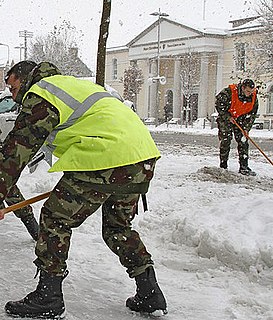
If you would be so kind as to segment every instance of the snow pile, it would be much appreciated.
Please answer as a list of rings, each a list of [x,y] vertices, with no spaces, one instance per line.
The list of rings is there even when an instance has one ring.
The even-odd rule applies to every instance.
[[[273,256],[272,236],[273,220],[272,211],[273,203],[272,186],[273,168],[258,154],[251,154],[251,168],[258,173],[256,177],[245,177],[237,174],[238,166],[236,152],[232,151],[228,171],[217,168],[219,160],[216,150],[212,148],[193,146],[171,146],[161,143],[160,148],[163,157],[158,161],[155,175],[148,196],[149,211],[144,213],[141,206],[133,226],[140,234],[153,257],[159,282],[167,298],[169,309],[168,320],[212,320],[216,319],[231,320],[273,320],[272,302],[273,298],[272,286],[273,282]],[[73,231],[68,266],[70,273],[64,282],[64,294],[67,311],[67,320],[95,319],[114,320],[126,320],[138,317],[123,306],[126,298],[135,292],[134,282],[120,265],[117,258],[106,246],[101,237],[101,211],[99,210]],[[0,298],[1,304],[0,319],[9,320],[2,307],[9,299],[20,299],[36,287],[37,279],[33,279],[36,270],[32,262],[35,258],[34,245],[21,222],[11,213],[0,223],[1,245]],[[26,167],[18,183],[26,198],[51,190],[62,174],[47,174],[48,165],[43,160],[31,175]],[[43,201],[33,205],[37,218]]]
[[[271,268],[273,264],[273,248],[272,244],[273,218],[272,213],[273,197],[272,193],[273,187],[272,172],[270,178],[264,168],[271,170],[268,165],[257,166],[258,175],[254,177],[243,176],[233,171],[228,171],[215,167],[215,158],[195,156],[193,161],[192,156],[181,150],[179,155],[163,154],[163,158],[158,164],[160,175],[156,175],[156,181],[153,185],[153,194],[149,197],[153,203],[153,210],[157,222],[161,216],[160,223],[165,226],[162,237],[164,242],[170,242],[174,245],[186,245],[196,248],[196,252],[199,256],[207,258],[216,258],[225,265],[237,270],[248,271],[254,267],[259,273],[261,268]],[[164,166],[164,157],[169,158]]]

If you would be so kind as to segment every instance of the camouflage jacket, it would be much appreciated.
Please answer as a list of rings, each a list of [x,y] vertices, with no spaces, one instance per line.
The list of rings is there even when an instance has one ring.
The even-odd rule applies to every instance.
[[[58,112],[54,107],[44,100],[31,93],[24,103],[21,111],[16,119],[14,127],[3,142],[0,154],[0,202],[4,199],[9,190],[18,180],[23,169],[40,148],[48,135],[59,122],[59,117]]]
[[[231,95],[232,97],[231,89],[228,87],[222,90],[216,97],[215,107],[218,113],[220,122],[221,121],[228,121],[228,120],[231,116],[231,115],[228,110],[230,109],[231,103]],[[248,131],[251,129],[254,122],[255,121],[258,110],[258,99],[256,98],[253,109],[248,113],[237,118],[238,123],[242,126],[243,129]],[[241,91],[240,84],[238,89],[239,95],[239,99],[242,101],[250,102],[252,98],[253,97],[247,97],[241,94]]]
[[[22,108],[15,122],[14,127],[4,141],[0,150],[0,203],[4,200],[9,191],[16,183],[19,178],[22,171],[28,163],[42,146],[48,136],[59,123],[59,111],[55,107],[45,100],[33,93],[28,93],[27,97],[23,100]],[[58,74],[58,70],[53,70],[51,65],[47,64],[49,72],[47,74],[47,66],[44,62],[40,68],[34,68],[36,70],[29,81],[28,85],[32,85],[47,76]],[[150,178],[140,183],[137,181],[131,181],[138,186],[133,186],[130,192],[137,193],[143,193],[147,192]],[[136,171],[135,165],[125,167],[127,171],[133,173]],[[27,87],[24,92],[28,92]],[[125,185],[124,189],[129,189]],[[20,93],[23,97],[23,92]],[[111,187],[116,189],[116,186]]]

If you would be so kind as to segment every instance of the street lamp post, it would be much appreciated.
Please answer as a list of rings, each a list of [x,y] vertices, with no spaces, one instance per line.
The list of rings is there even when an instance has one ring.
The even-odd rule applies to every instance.
[[[161,84],[165,83],[166,80],[165,77],[161,77],[160,74],[160,42],[161,22],[161,18],[169,16],[167,13],[161,12],[160,7],[159,10],[160,11],[151,13],[150,15],[157,16],[158,18],[157,40],[157,76],[152,78],[152,82],[156,82],[156,115],[155,119],[157,125],[158,121],[158,113],[160,106],[160,99],[159,86],[160,82]]]
[[[13,48],[18,49],[19,49],[20,62],[22,59],[22,50],[24,50],[24,46],[25,45],[21,44],[20,45]]]
[[[33,32],[28,31],[26,30],[22,30],[24,31],[19,31],[19,37],[23,37],[24,39],[24,60],[27,60],[27,55],[28,57],[27,50],[27,40],[28,38],[32,38],[33,36]]]
[[[9,45],[2,43],[0,43],[0,46],[6,46],[7,48],[7,54],[8,60],[7,58],[7,63],[9,66],[10,54],[10,50]]]
[[[170,16],[167,13],[161,12],[160,7],[158,12],[154,12],[149,15],[157,16],[158,18],[157,42],[157,76],[159,76],[160,70],[160,35],[161,27],[160,29],[161,21],[161,17],[165,17]]]

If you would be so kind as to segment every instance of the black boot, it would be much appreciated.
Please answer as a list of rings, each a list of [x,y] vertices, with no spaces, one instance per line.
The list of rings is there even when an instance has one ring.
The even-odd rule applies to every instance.
[[[21,219],[22,223],[23,222],[32,238],[36,241],[38,240],[39,230],[39,226],[34,216],[33,215],[28,217],[22,218]]]
[[[15,317],[19,317],[26,318],[24,317],[32,318],[53,319],[51,318],[59,319],[64,316],[65,307],[63,299],[62,287],[62,283],[63,279],[67,276],[68,272],[63,276],[57,276],[49,274],[43,271],[40,271],[40,278],[36,290],[30,293],[24,298],[18,301],[10,301],[5,305],[5,309],[8,315]]]
[[[135,277],[137,287],[136,292],[136,296],[128,298],[126,302],[126,306],[132,310],[137,312],[152,313],[160,309],[165,315],[167,312],[166,307],[167,309],[166,301],[162,292],[158,285],[153,267],[148,267],[145,272]]]
[[[239,173],[243,175],[250,176],[256,176],[256,172],[253,171],[247,166],[248,167],[240,166]]]
[[[220,161],[220,168],[227,169],[228,167],[227,161]]]

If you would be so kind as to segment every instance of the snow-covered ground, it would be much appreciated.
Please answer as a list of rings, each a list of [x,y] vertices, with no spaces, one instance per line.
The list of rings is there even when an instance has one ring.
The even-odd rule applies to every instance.
[[[148,126],[150,131],[165,132],[180,132],[199,135],[218,135],[218,131],[217,127],[216,127],[212,129],[211,127],[211,123],[207,120],[203,118],[201,118],[196,121],[195,122],[193,126],[189,125],[188,127],[185,127],[185,125],[179,126],[181,125],[172,124],[166,125],[168,124],[164,123],[158,126],[150,125]],[[250,137],[253,138],[261,138],[272,139],[273,141],[273,129],[264,129],[262,130],[253,128],[250,132]],[[204,120],[205,122],[205,127],[204,124]]]
[[[245,177],[238,174],[238,162],[235,149],[231,153],[229,166],[230,172],[218,168],[218,149],[205,147],[187,146],[186,147],[163,145],[159,145],[163,157],[157,163],[157,170],[148,195],[149,212],[143,213],[140,205],[140,212],[135,221],[134,226],[139,232],[153,256],[159,282],[168,302],[169,314],[164,318],[170,320],[273,320],[273,167],[257,150],[251,151],[250,167],[257,172],[257,177]],[[124,305],[126,298],[135,292],[134,280],[128,278],[124,269],[119,264],[117,257],[106,247],[101,238],[101,216],[99,210],[80,227],[74,230],[68,264],[70,273],[64,282],[64,291],[67,313],[66,320],[109,320],[142,319],[139,315],[131,313]],[[1,244],[0,293],[0,320],[11,319],[4,314],[4,305],[9,300],[20,299],[36,287],[37,279],[32,279],[36,271],[32,262],[35,258],[34,245],[21,222],[10,212],[0,223]],[[31,175],[26,168],[20,179],[19,186],[27,198],[51,190],[60,175],[47,173],[48,166],[43,160]],[[260,136],[264,135],[273,138],[273,133],[266,130],[255,130]],[[37,218],[42,203],[33,205]],[[273,158],[273,147],[268,156]]]

